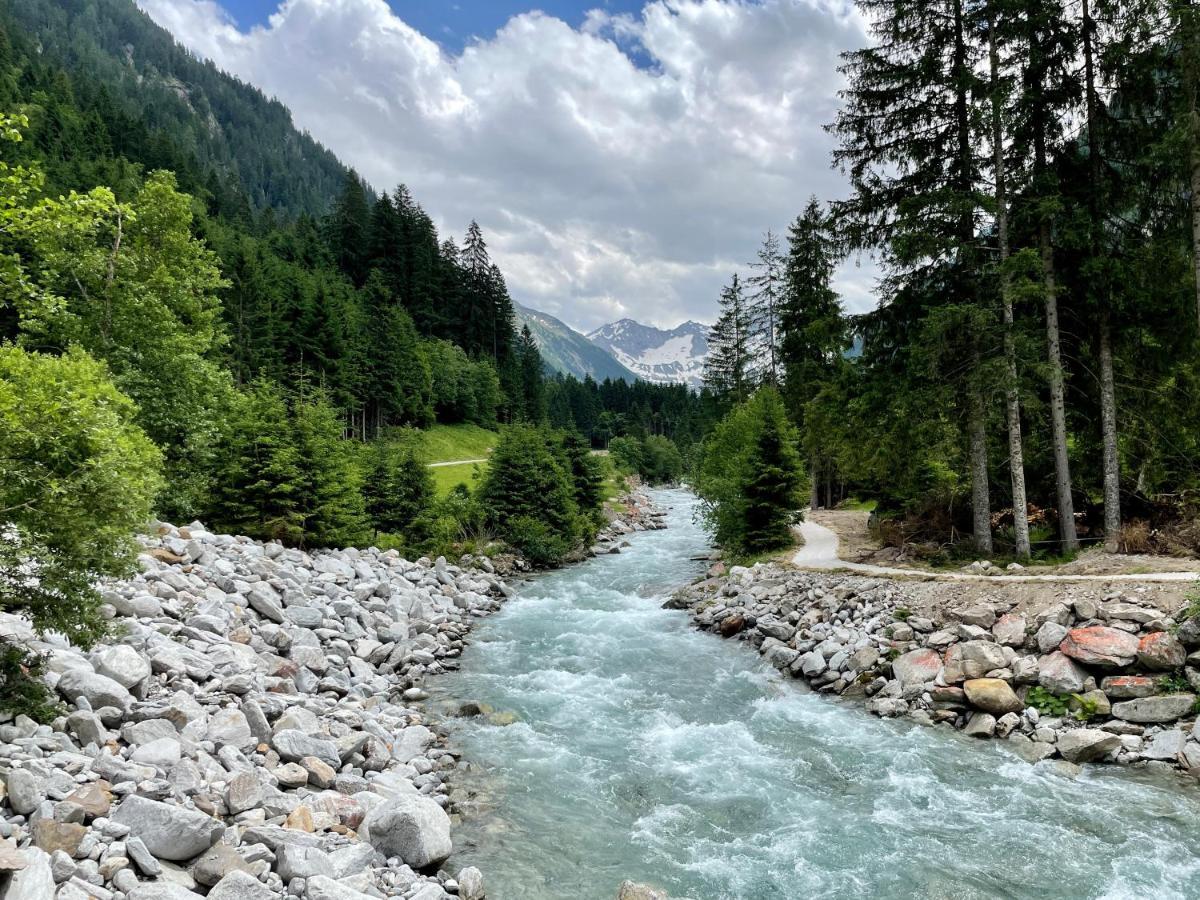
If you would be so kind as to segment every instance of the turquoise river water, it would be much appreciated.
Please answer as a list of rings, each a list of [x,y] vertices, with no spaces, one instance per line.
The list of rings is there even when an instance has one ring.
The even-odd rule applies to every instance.
[[[1057,775],[1045,763],[1034,768],[1003,751],[1001,742],[977,742],[950,731],[876,719],[854,704],[816,695],[767,667],[747,645],[694,630],[686,613],[660,608],[673,589],[701,573],[703,565],[688,558],[708,549],[703,531],[693,521],[694,499],[683,491],[663,491],[655,499],[671,509],[668,530],[634,535],[626,552],[537,577],[496,615],[478,625],[459,671],[438,681],[444,698],[477,701],[517,714],[518,723],[499,728],[478,719],[451,719],[453,740],[479,772],[460,781],[489,797],[488,808],[457,827],[451,868],[477,864],[485,875],[490,900],[612,900],[622,879],[648,882],[691,900],[814,898],[1200,898],[1200,793],[1112,767],[1088,767],[1076,781]]]

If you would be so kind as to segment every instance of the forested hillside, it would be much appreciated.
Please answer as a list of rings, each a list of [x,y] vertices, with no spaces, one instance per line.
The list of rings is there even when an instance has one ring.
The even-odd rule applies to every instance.
[[[191,194],[202,188],[228,215],[240,217],[270,209],[287,220],[301,213],[322,216],[342,186],[346,168],[327,150],[294,127],[288,108],[193,56],[128,0],[12,0],[3,8],[6,23],[38,48],[40,58],[71,73],[73,94],[86,115],[81,123],[58,117],[52,103],[45,128],[56,129],[62,142],[88,142],[153,169],[186,170],[200,180],[194,184],[184,180],[182,186]],[[65,101],[51,88],[48,100]]]
[[[21,3],[0,16],[0,105],[4,126],[0,248],[5,269],[0,315],[6,383],[26,385],[5,406],[4,510],[25,510],[13,524],[21,539],[0,552],[3,571],[26,564],[28,546],[60,559],[71,591],[92,575],[118,571],[130,538],[152,513],[179,520],[201,517],[215,528],[309,546],[376,543],[441,553],[499,537],[546,564],[587,542],[597,523],[599,465],[588,450],[626,433],[636,441],[668,430],[689,442],[703,433],[701,398],[651,388],[547,378],[533,336],[515,325],[513,302],[480,228],[472,222],[461,242],[439,232],[404,185],[378,192],[292,126],[287,109],[190,56],[127,1],[83,4]],[[436,496],[420,440],[410,432],[436,423],[509,426],[477,495]],[[553,529],[512,511],[526,494],[557,498]],[[65,422],[31,399],[46,378],[72,393]],[[63,451],[49,458],[35,449],[48,441]],[[537,460],[532,482],[513,477]],[[6,590],[4,606],[29,607]]]
[[[874,28],[870,46],[844,55],[844,107],[829,129],[839,142],[834,160],[850,178],[851,196],[833,204],[810,203],[790,228],[785,245],[770,235],[747,273],[735,275],[721,298],[722,316],[712,334],[707,384],[729,402],[741,401],[763,383],[782,385],[812,471],[812,505],[832,504],[851,491],[878,498],[883,536],[939,552],[960,545],[963,553],[1056,554],[1101,541],[1110,549],[1194,552],[1200,548],[1200,267],[1200,140],[1197,8],[1190,3],[928,2],[906,5],[884,0],[861,0],[859,6]],[[885,267],[876,311],[846,317],[832,286],[834,270],[848,252],[876,252]],[[852,339],[861,340],[862,354],[845,358]]]

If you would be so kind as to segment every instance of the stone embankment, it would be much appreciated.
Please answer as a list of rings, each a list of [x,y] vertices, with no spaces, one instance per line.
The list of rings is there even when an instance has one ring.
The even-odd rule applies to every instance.
[[[459,760],[424,718],[422,682],[455,665],[474,619],[497,610],[511,591],[487,557],[407,561],[394,551],[352,549],[311,553],[209,532],[198,523],[182,528],[162,524],[143,544],[139,575],[102,591],[113,637],[85,653],[56,636],[38,636],[17,616],[0,615],[0,637],[25,643],[46,656],[48,682],[64,702],[63,715],[43,726],[23,717],[0,719],[0,900],[270,900],[331,900],[483,898],[483,877],[477,869],[438,871],[452,851],[449,782]],[[596,552],[612,552],[629,532],[658,526],[649,498],[634,492],[597,541]]]
[[[1105,761],[1200,776],[1200,725],[1196,721],[1200,674],[1200,619],[1160,610],[1144,590],[1065,586],[1035,610],[997,594],[954,602],[955,590],[853,575],[804,573],[775,564],[759,564],[751,568],[735,567],[681,591],[668,605],[690,610],[699,627],[750,641],[771,664],[825,693],[864,702],[867,710],[882,717],[907,717],[923,725],[948,724],[976,737],[1005,739],[1007,747],[1029,762],[1058,758],[1069,764]],[[939,590],[936,604],[922,593]]]

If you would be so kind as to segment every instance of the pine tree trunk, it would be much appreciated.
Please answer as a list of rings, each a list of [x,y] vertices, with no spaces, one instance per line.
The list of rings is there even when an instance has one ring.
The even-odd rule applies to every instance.
[[[1117,411],[1111,340],[1111,318],[1108,286],[1103,280],[1100,285],[1098,330],[1103,456],[1105,548],[1112,553],[1118,549],[1121,520],[1120,505],[1120,477],[1117,441]],[[1096,89],[1094,36],[1095,24],[1090,12],[1090,0],[1081,0],[1087,122],[1089,184],[1088,201],[1090,224],[1089,251],[1093,258],[1101,258],[1100,237],[1103,226],[1100,208],[1100,147],[1098,127],[1099,103]]]
[[[982,390],[973,384],[969,389],[969,448],[972,494],[973,536],[977,550],[984,554],[991,554],[993,548],[991,526],[986,425],[986,409]],[[979,353],[976,348],[973,361],[977,372],[980,364]]]
[[[1197,320],[1200,327],[1200,47],[1197,43],[1200,39],[1200,11],[1193,0],[1188,0],[1179,14],[1179,41],[1183,55],[1181,68],[1187,101],[1187,112],[1189,120],[1190,146],[1191,203],[1194,279]]]
[[[1061,538],[1064,548],[1069,551],[1078,549],[1079,545],[1075,524],[1065,416],[1065,397],[1064,374],[1062,365],[1057,303],[1057,285],[1048,223],[1041,223],[1040,238],[1045,295],[1045,309],[1053,450],[1055,465],[1055,476]]]
[[[1197,321],[1200,328],[1200,110],[1194,108],[1192,112],[1193,124],[1193,138],[1191,176],[1191,201],[1193,252]]]
[[[1039,220],[1038,241],[1043,271],[1045,320],[1047,345],[1048,377],[1057,502],[1060,521],[1060,536],[1064,549],[1071,551],[1079,547],[1075,523],[1065,417],[1065,395],[1057,301],[1057,282],[1049,218],[1043,213]],[[1026,19],[1030,23],[1029,40],[1030,54],[1029,71],[1034,148],[1034,177],[1040,179],[1047,169],[1046,133],[1047,125],[1041,66],[1045,55],[1041,40],[1033,26],[1037,13],[1036,4],[1029,2]]]
[[[810,478],[811,482],[810,491],[810,509],[817,510],[820,506],[820,492],[818,475],[819,469],[819,463],[815,454],[811,457],[810,468]]]
[[[1009,449],[1009,462],[1014,522],[1015,556],[1025,560],[1031,555],[1018,384],[1018,372],[1014,334],[1015,320],[1010,275],[1005,267],[1010,255],[1008,222],[1007,177],[1004,153],[1004,137],[1002,101],[999,91],[999,52],[996,42],[994,17],[989,8],[989,52],[992,93],[992,120],[997,239],[999,256],[1006,373],[1006,414]]]
[[[1109,552],[1118,552],[1121,524],[1120,499],[1120,473],[1117,434],[1117,412],[1111,341],[1111,329],[1108,315],[1102,313],[1099,332],[1099,352],[1103,448],[1105,549]]]
[[[977,550],[990,555],[992,548],[990,498],[987,457],[985,398],[977,382],[982,365],[980,349],[977,339],[972,347],[971,372],[968,378],[968,422],[972,492],[973,534]],[[956,78],[955,97],[955,121],[957,145],[956,186],[963,204],[974,189],[971,123],[969,108],[970,67],[967,61],[967,45],[965,12],[962,0],[955,0],[953,7],[955,36],[954,69]],[[957,231],[959,254],[974,263],[975,229],[973,213],[964,208]],[[973,302],[978,302],[977,270],[973,269],[965,274],[970,281],[970,295]]]

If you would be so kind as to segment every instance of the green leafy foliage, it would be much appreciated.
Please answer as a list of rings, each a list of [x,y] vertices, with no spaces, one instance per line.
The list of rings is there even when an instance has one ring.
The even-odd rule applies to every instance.
[[[488,523],[498,535],[542,566],[557,563],[591,533],[586,510],[581,510],[576,498],[581,486],[572,475],[571,460],[560,439],[549,430],[522,425],[506,428],[492,456],[490,465],[479,489],[479,499],[486,513]]]
[[[1155,683],[1160,693],[1170,694],[1175,693],[1191,693],[1193,689],[1185,676],[1179,672],[1174,672],[1159,677]]]
[[[1045,715],[1057,717],[1065,716],[1069,709],[1069,697],[1057,695],[1038,685],[1030,688],[1026,694],[1025,701],[1028,705],[1032,706]]]
[[[368,451],[368,465],[363,489],[366,502],[366,511],[375,532],[403,535],[411,539],[416,535],[416,522],[433,500],[434,492],[434,480],[422,456],[419,433],[410,431],[387,435],[375,441]]]
[[[363,542],[369,534],[356,446],[342,438],[342,423],[324,395],[289,398],[273,382],[259,381],[237,397],[230,410],[217,454],[211,515],[217,528],[264,539],[277,540],[297,546],[342,546]]]
[[[685,468],[682,455],[673,441],[662,435],[651,435],[641,439],[634,436],[614,437],[609,445],[609,451],[615,463],[619,469],[630,474],[637,474],[647,483],[652,485],[675,483],[682,478]]]
[[[1069,717],[1084,722],[1098,715],[1098,705],[1096,699],[1076,693],[1065,695],[1058,695],[1039,685],[1035,685],[1027,690],[1024,703],[1035,708],[1044,715],[1056,717]]]
[[[43,679],[45,672],[45,659],[16,644],[0,641],[0,710],[13,715],[25,715],[38,722],[49,722],[64,711],[62,705]]]
[[[788,420],[778,392],[770,387],[760,389],[750,400],[735,407],[719,424],[704,445],[699,466],[697,489],[705,504],[705,517],[718,543],[735,554],[751,554],[786,546],[791,542],[790,527],[801,504],[800,493],[803,481],[794,429]]]
[[[103,365],[76,348],[61,356],[32,353],[10,346],[0,346],[0,524],[0,609],[26,614],[37,628],[58,630],[84,646],[100,634],[99,597],[93,585],[98,578],[128,574],[136,548],[132,535],[149,521],[152,501],[160,486],[161,454],[135,423],[136,407],[113,386]]]
[[[573,485],[573,497],[578,508],[583,514],[598,513],[603,499],[604,472],[599,458],[591,454],[589,446],[580,435],[573,431],[563,433],[561,441],[564,454]]]
[[[457,485],[446,495],[431,502],[413,524],[410,536],[412,544],[432,556],[442,555],[453,556],[487,543],[486,511],[464,485]]]

